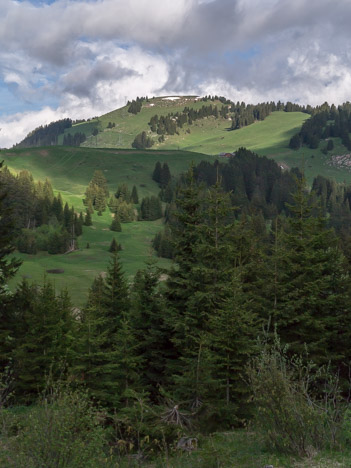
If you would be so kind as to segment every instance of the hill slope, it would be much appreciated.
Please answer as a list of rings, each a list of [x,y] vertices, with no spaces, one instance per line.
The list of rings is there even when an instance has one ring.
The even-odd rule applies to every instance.
[[[64,200],[74,205],[77,211],[83,211],[85,208],[82,202],[83,195],[95,169],[102,169],[108,181],[110,192],[115,193],[118,183],[127,183],[130,188],[135,184],[140,197],[159,193],[159,186],[151,179],[156,161],[167,162],[174,176],[187,169],[192,161],[197,163],[204,159],[214,159],[202,154],[179,151],[147,151],[57,147],[18,149],[1,152],[1,158],[12,171],[29,170],[35,179],[44,180],[47,176],[51,181],[55,190],[61,192]],[[48,269],[63,269],[65,273],[52,276],[58,289],[68,287],[75,305],[82,305],[86,298],[87,291],[95,277],[106,270],[110,255],[108,249],[114,236],[123,247],[121,254],[123,267],[130,279],[138,269],[144,267],[144,262],[153,252],[151,248],[151,240],[162,227],[161,221],[150,222],[146,221],[122,224],[122,233],[115,233],[109,230],[112,219],[108,209],[102,216],[93,215],[93,226],[84,228],[83,236],[79,240],[80,250],[68,255],[51,255],[41,252],[36,255],[17,254],[24,262],[13,284],[18,283],[23,276],[41,283]],[[167,260],[159,259],[160,266],[170,264]],[[90,248],[85,248],[89,242]]]

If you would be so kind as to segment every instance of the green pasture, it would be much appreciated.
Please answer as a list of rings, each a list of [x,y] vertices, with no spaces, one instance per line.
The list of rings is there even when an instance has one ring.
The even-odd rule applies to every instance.
[[[204,154],[180,151],[128,150],[53,146],[51,147],[5,150],[0,153],[1,160],[13,171],[27,170],[31,172],[36,180],[50,179],[55,190],[60,191],[64,199],[73,204],[77,210],[83,209],[82,198],[95,169],[102,170],[107,180],[111,192],[115,192],[119,183],[127,183],[130,188],[136,185],[140,197],[159,193],[159,187],[152,179],[152,174],[157,161],[168,163],[172,175],[176,175],[187,170],[192,161],[196,164],[205,159],[214,160],[209,156]]]
[[[144,102],[141,112],[137,114],[132,114],[128,112],[128,105],[87,122],[75,125],[70,129],[65,130],[65,134],[79,132],[86,134],[87,140],[81,146],[90,147],[109,147],[130,148],[135,136],[142,131],[148,131],[150,127],[148,123],[155,114],[164,115],[171,113],[181,112],[187,106],[195,109],[199,109],[204,105],[208,106],[216,104],[222,106],[219,101],[213,102],[210,101],[206,102],[199,101],[193,96],[185,96],[173,101],[159,97],[151,99],[150,102]],[[100,132],[96,137],[92,135],[92,130],[97,127]],[[115,127],[111,129],[107,128],[109,122],[115,123]],[[155,134],[155,138],[159,136]]]
[[[188,151],[215,156],[222,152],[232,152],[241,147],[245,147],[262,155],[275,159],[284,168],[299,167],[305,171],[307,179],[310,183],[316,175],[320,174],[340,182],[351,183],[351,172],[342,168],[333,167],[328,164],[332,154],[342,155],[348,152],[337,137],[334,141],[334,150],[328,155],[322,154],[323,141],[317,151],[306,148],[296,151],[289,149],[288,144],[291,136],[299,131],[304,121],[309,118],[308,114],[297,112],[286,112],[280,111],[271,113],[264,121],[260,121],[239,130],[230,131],[231,120],[216,119],[211,117],[196,121],[191,126],[185,125],[179,131],[179,135],[166,135],[163,144],[157,141],[158,135],[149,132],[156,142],[151,151],[158,150]],[[182,97],[178,100],[170,101],[160,98],[152,98],[149,103],[144,103],[141,112],[135,115],[127,112],[127,106],[104,115],[90,122],[78,124],[73,127],[74,131],[85,132],[89,139],[82,145],[86,147],[110,148],[115,147],[130,147],[135,135],[144,130],[149,131],[148,123],[151,117],[156,114],[160,115],[180,111],[186,106],[197,109],[204,105],[222,105],[219,101],[211,102],[198,101],[193,97]],[[91,135],[91,131],[97,125],[101,131],[96,138]],[[106,128],[109,122],[114,122],[117,126],[111,129]]]
[[[123,249],[120,255],[126,277],[130,283],[137,270],[145,267],[145,260],[156,255],[151,247],[151,241],[154,236],[162,227],[162,221],[150,222],[146,221],[140,222],[126,223],[122,225],[122,232],[113,232],[108,229],[111,217],[109,213],[105,213],[101,218],[93,214],[93,226],[85,227],[83,234],[79,239],[79,250],[69,254],[57,255],[51,255],[41,251],[38,255],[16,254],[23,262],[16,276],[9,285],[13,287],[20,282],[23,278],[40,283],[46,278],[54,282],[57,290],[67,289],[71,296],[73,304],[79,307],[85,303],[88,290],[94,278],[100,274],[105,274],[111,255],[108,250],[113,237],[121,244]],[[158,259],[158,264],[160,268],[169,266],[170,262],[164,259]],[[47,270],[62,269],[64,273],[47,273]],[[88,242],[90,247],[86,248]]]
[[[300,112],[287,113],[282,111],[280,112],[274,112],[263,121],[259,121],[238,130],[230,130],[231,120],[216,119],[211,117],[196,121],[189,127],[191,134],[187,133],[185,128],[179,136],[166,136],[166,141],[158,146],[170,149],[174,149],[178,148],[209,154],[217,154],[221,152],[230,152],[234,151],[240,147],[245,147],[253,151],[258,152],[268,148],[272,153],[276,152],[280,152],[282,148],[286,148],[292,135],[299,131],[303,122],[310,116]]]
[[[29,170],[36,180],[50,179],[55,190],[62,193],[63,200],[73,205],[78,212],[85,209],[82,198],[95,169],[101,169],[107,178],[111,193],[115,192],[119,183],[127,183],[131,189],[136,184],[140,200],[144,196],[159,193],[159,187],[151,178],[156,161],[167,162],[172,174],[176,175],[188,168],[192,161],[197,163],[204,159],[213,159],[205,155],[181,151],[145,151],[58,147],[54,147],[9,150],[1,152],[1,158],[12,171]],[[83,305],[87,291],[95,277],[106,270],[110,256],[108,249],[113,236],[122,246],[121,259],[127,276],[130,280],[139,268],[143,268],[148,257],[155,255],[151,247],[151,240],[162,227],[161,221],[151,222],[137,222],[122,224],[122,233],[115,233],[109,230],[112,219],[108,209],[102,216],[93,215],[93,227],[84,227],[83,235],[79,239],[79,251],[65,255],[51,255],[44,253],[34,255],[18,254],[23,261],[19,272],[11,284],[12,287],[24,277],[41,283],[48,269],[64,269],[64,274],[47,274],[47,278],[53,279],[58,290],[67,287],[75,305]],[[158,259],[158,264],[162,267],[170,264],[168,260]],[[85,248],[88,242],[91,248]]]
[[[56,192],[61,192],[63,198],[79,212],[85,208],[81,200],[95,169],[103,170],[108,182],[111,193],[115,192],[119,183],[127,183],[131,190],[135,184],[140,198],[159,193],[159,187],[151,178],[156,161],[167,162],[173,176],[187,170],[191,162],[198,163],[202,160],[212,161],[221,152],[231,152],[242,146],[273,159],[284,168],[303,167],[309,184],[318,173],[341,182],[351,183],[351,173],[349,169],[333,167],[329,164],[333,155],[345,154],[346,150],[338,138],[334,138],[334,150],[326,155],[322,154],[323,141],[317,151],[306,148],[295,151],[288,149],[289,138],[297,132],[308,115],[301,113],[274,112],[264,120],[235,131],[228,131],[231,122],[210,118],[195,122],[191,127],[191,133],[186,133],[186,128],[180,131],[180,136],[167,136],[165,142],[150,150],[143,150],[108,148],[110,144],[116,144],[115,134],[123,130],[130,136],[129,143],[134,135],[147,127],[147,121],[156,113],[177,111],[190,104],[185,100],[177,102],[167,101],[157,98],[152,107],[144,107],[138,115],[129,114],[125,107],[99,118],[99,126],[106,129],[108,122],[116,122],[116,128],[98,133],[98,144],[103,147],[72,147],[56,146],[36,148],[1,150],[0,158],[14,172],[29,170],[36,180],[50,179]],[[47,274],[53,279],[58,288],[67,287],[75,304],[80,305],[84,302],[86,292],[95,276],[106,270],[109,259],[108,248],[113,236],[123,245],[121,257],[128,279],[133,276],[152,252],[150,241],[161,226],[161,222],[136,222],[122,225],[123,233],[114,233],[109,230],[111,215],[108,210],[100,217],[93,215],[94,227],[85,228],[79,243],[80,251],[65,255],[50,255],[42,253],[35,256],[21,255],[23,264],[13,284],[19,281],[23,276],[41,282],[47,269],[63,268],[64,274]],[[91,128],[94,122],[76,124],[77,128]],[[196,108],[208,104],[189,98]],[[160,265],[165,266],[170,262],[159,260]],[[85,248],[89,241],[90,249]]]

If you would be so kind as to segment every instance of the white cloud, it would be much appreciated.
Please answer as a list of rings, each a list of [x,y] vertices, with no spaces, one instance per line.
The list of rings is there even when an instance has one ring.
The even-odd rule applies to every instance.
[[[6,86],[18,101],[25,103],[57,103],[38,112],[29,112],[1,119],[0,147],[16,142],[35,126],[67,115],[73,118],[88,117],[112,110],[138,95],[175,94],[223,94],[233,99],[254,102],[270,100],[292,100],[304,103],[318,104],[326,100],[337,104],[350,99],[351,69],[351,41],[348,21],[351,16],[351,2],[347,0],[198,0],[57,0],[50,5],[35,6],[29,2],[17,2],[10,0],[0,0],[0,86]]]
[[[0,118],[0,148],[11,147],[16,142],[20,141],[25,136],[32,130],[38,126],[47,124],[55,120],[66,117],[60,110],[56,110],[46,107],[39,111],[19,113],[6,117]]]

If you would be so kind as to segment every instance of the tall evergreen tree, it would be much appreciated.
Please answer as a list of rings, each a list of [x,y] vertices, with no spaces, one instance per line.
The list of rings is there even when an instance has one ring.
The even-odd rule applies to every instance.
[[[133,185],[131,196],[131,200],[134,204],[138,204],[139,203],[139,199],[137,189],[135,185]]]
[[[287,231],[282,235],[283,252],[277,262],[280,273],[272,306],[272,317],[278,328],[278,332],[283,342],[289,343],[291,350],[296,353],[303,354],[305,344],[307,344],[310,358],[317,363],[327,363],[330,359],[334,365],[349,358],[349,348],[346,344],[349,334],[346,324],[350,318],[349,309],[350,298],[348,283],[348,274],[344,257],[338,246],[337,240],[333,231],[327,228],[325,219],[320,216],[314,217],[305,186],[305,182],[302,178],[298,184],[298,189],[294,197],[294,204],[288,207],[291,214],[287,221]]]
[[[159,290],[159,280],[161,272],[155,265],[155,261],[149,260],[144,270],[139,270],[135,276],[134,281],[132,295],[132,324],[137,345],[136,352],[140,359],[140,365],[141,383],[144,389],[150,392],[151,398],[156,402],[159,395],[159,388],[165,385],[167,378],[167,364],[174,356],[174,351],[173,346],[170,340],[171,334],[171,330],[168,324],[164,313],[165,307],[164,300]]]

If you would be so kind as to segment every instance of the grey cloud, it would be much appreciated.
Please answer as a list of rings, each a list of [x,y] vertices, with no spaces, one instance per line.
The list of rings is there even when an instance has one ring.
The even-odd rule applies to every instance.
[[[100,82],[111,81],[117,81],[123,78],[139,75],[136,71],[116,65],[107,60],[102,60],[91,66],[87,65],[81,66],[67,74],[62,80],[61,84],[63,92],[72,94],[78,97],[88,97],[92,100],[94,100],[94,93],[96,84]]]

